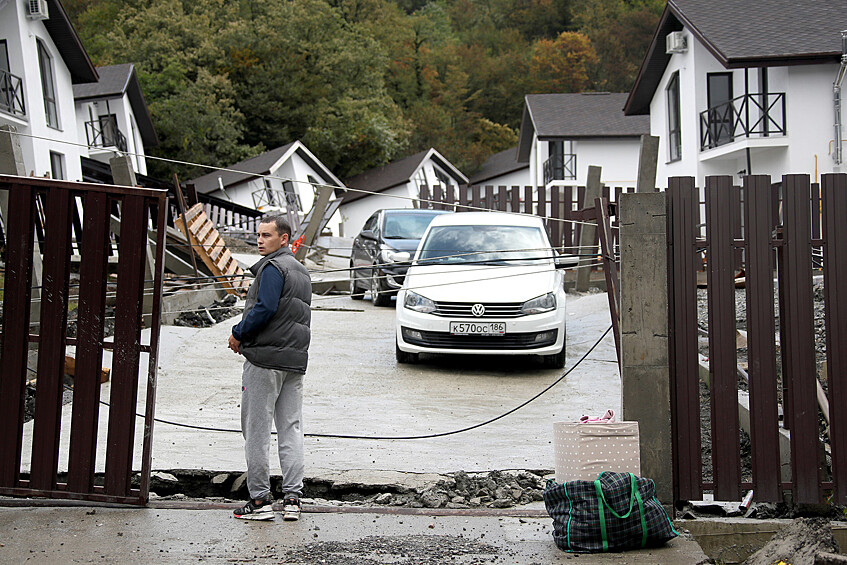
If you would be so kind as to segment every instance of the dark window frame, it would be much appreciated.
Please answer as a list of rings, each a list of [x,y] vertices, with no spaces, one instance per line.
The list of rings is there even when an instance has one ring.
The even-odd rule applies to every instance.
[[[669,162],[674,162],[682,159],[680,96],[679,71],[675,71],[671,77],[666,88],[666,96],[668,108],[668,140]]]
[[[46,125],[54,129],[60,129],[59,124],[59,116],[57,102],[55,82],[55,75],[53,67],[53,58],[50,54],[46,46],[40,39],[36,39],[39,66],[39,70],[42,86],[42,92],[44,101]]]
[[[54,151],[50,151],[51,178],[58,180],[66,180],[65,161],[65,155]]]

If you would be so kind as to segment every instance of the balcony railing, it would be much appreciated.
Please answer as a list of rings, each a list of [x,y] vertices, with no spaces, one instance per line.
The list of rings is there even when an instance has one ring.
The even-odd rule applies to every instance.
[[[22,79],[0,68],[0,111],[17,116],[23,116],[26,114],[23,94],[23,84]]]
[[[116,122],[112,120],[93,120],[85,123],[87,142],[89,147],[96,147],[107,148],[114,147],[121,151],[127,151],[127,141],[125,136],[119,129]]]
[[[545,161],[543,165],[543,169],[544,185],[548,184],[552,180],[576,180],[576,154],[564,154],[559,166],[556,156],[552,156]]]
[[[734,141],[740,138],[779,136],[786,136],[786,120],[785,93],[753,93],[740,96],[728,102],[710,108],[700,113],[701,150],[717,147]]]

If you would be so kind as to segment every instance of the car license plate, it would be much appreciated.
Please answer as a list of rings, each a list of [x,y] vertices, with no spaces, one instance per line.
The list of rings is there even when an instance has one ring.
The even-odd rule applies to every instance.
[[[450,333],[453,335],[483,335],[487,336],[506,335],[506,322],[488,322],[484,323],[472,322],[450,322]]]

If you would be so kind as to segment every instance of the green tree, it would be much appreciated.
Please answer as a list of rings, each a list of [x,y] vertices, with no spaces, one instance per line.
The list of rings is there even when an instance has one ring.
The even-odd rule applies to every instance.
[[[542,93],[567,92],[579,92],[589,87],[589,67],[597,61],[597,56],[589,40],[585,35],[575,32],[563,32],[554,40],[541,39],[536,43],[530,66],[530,78],[533,92]]]
[[[627,91],[631,88],[650,43],[665,4],[665,0],[584,0],[574,6],[574,21],[579,30],[588,36],[598,55],[597,63],[593,65],[590,73],[592,80],[598,89],[614,91]]]

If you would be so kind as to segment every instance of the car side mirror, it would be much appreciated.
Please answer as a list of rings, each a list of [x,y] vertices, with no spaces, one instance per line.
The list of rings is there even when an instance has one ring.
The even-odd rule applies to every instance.
[[[393,254],[392,258],[392,262],[399,263],[405,263],[411,261],[411,254],[408,252],[398,252]]]
[[[579,262],[579,257],[575,255],[563,255],[554,257],[555,268],[558,269],[569,268],[578,266]]]
[[[375,232],[371,230],[363,230],[360,234],[360,236],[364,239],[373,240],[371,241],[376,241],[377,239]]]

